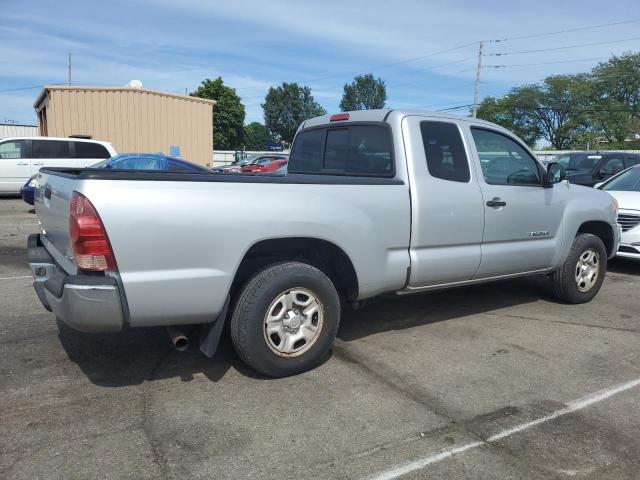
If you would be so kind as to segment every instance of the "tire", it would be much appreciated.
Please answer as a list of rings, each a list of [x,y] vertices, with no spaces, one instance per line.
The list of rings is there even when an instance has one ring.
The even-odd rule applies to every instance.
[[[237,353],[244,362],[258,372],[270,377],[284,377],[301,373],[315,367],[324,360],[336,336],[340,318],[340,301],[335,288],[330,279],[321,271],[307,264],[295,262],[286,262],[272,265],[260,271],[248,280],[241,290],[233,312],[230,324],[231,338]]]
[[[569,254],[563,265],[551,275],[554,294],[558,299],[571,304],[577,304],[589,302],[594,298],[602,286],[607,268],[607,255],[605,247],[601,239],[593,234],[580,234],[574,240]],[[594,259],[589,262],[589,258]]]

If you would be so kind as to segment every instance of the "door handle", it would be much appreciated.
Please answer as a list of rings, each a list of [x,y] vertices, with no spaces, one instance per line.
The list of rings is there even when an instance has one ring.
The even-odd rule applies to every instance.
[[[494,197],[493,199],[486,202],[487,206],[496,208],[497,207],[503,207],[507,205],[506,201],[502,201],[499,197]]]
[[[17,162],[17,165],[24,166],[28,165],[28,162]]]
[[[39,162],[37,163],[33,163],[33,165],[35,165],[40,166],[45,164],[43,162]]]

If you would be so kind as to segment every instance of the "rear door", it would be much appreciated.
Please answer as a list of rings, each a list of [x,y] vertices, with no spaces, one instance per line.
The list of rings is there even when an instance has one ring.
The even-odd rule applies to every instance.
[[[33,139],[31,142],[31,160],[32,174],[37,173],[41,167],[78,167],[77,160],[72,156],[70,141],[49,139],[45,140]]]
[[[412,222],[410,254],[411,258],[410,287],[420,287],[471,280],[480,265],[484,215],[481,191],[474,171],[471,167],[469,152],[465,146],[460,125],[450,121],[433,120],[423,117],[406,117],[403,121],[403,134],[409,162],[411,185]]]
[[[31,168],[28,151],[29,151],[29,140],[8,140],[0,143],[0,192],[5,193],[19,193],[21,188],[31,175]]]
[[[544,189],[542,182],[544,169],[518,140],[502,132],[483,127],[470,127],[470,133],[475,149],[476,168],[479,172],[482,193],[485,223],[482,244],[482,260],[475,278],[484,278],[540,270],[551,266],[560,241],[561,223],[568,190],[566,185],[562,183]]]

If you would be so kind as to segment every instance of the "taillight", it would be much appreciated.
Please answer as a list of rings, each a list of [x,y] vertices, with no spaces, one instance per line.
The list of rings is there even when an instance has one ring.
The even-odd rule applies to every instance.
[[[113,252],[100,217],[91,203],[87,198],[78,192],[74,192],[71,199],[69,223],[71,244],[74,254],[76,266],[81,269],[96,271],[116,270],[117,266]]]

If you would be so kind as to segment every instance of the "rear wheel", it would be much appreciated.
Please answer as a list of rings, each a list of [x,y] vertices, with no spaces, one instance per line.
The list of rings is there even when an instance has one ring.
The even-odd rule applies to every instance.
[[[601,239],[591,234],[581,234],[575,238],[569,254],[563,266],[552,274],[552,279],[554,294],[559,299],[573,304],[584,303],[593,299],[601,287],[606,273],[607,265],[607,255],[605,247]]]
[[[232,341],[238,354],[244,362],[260,373],[273,377],[283,377],[303,372],[317,366],[325,357],[335,338],[339,324],[340,306],[338,295],[330,279],[321,271],[309,265],[296,262],[287,262],[270,266],[254,275],[243,287],[236,303],[230,324]]]

